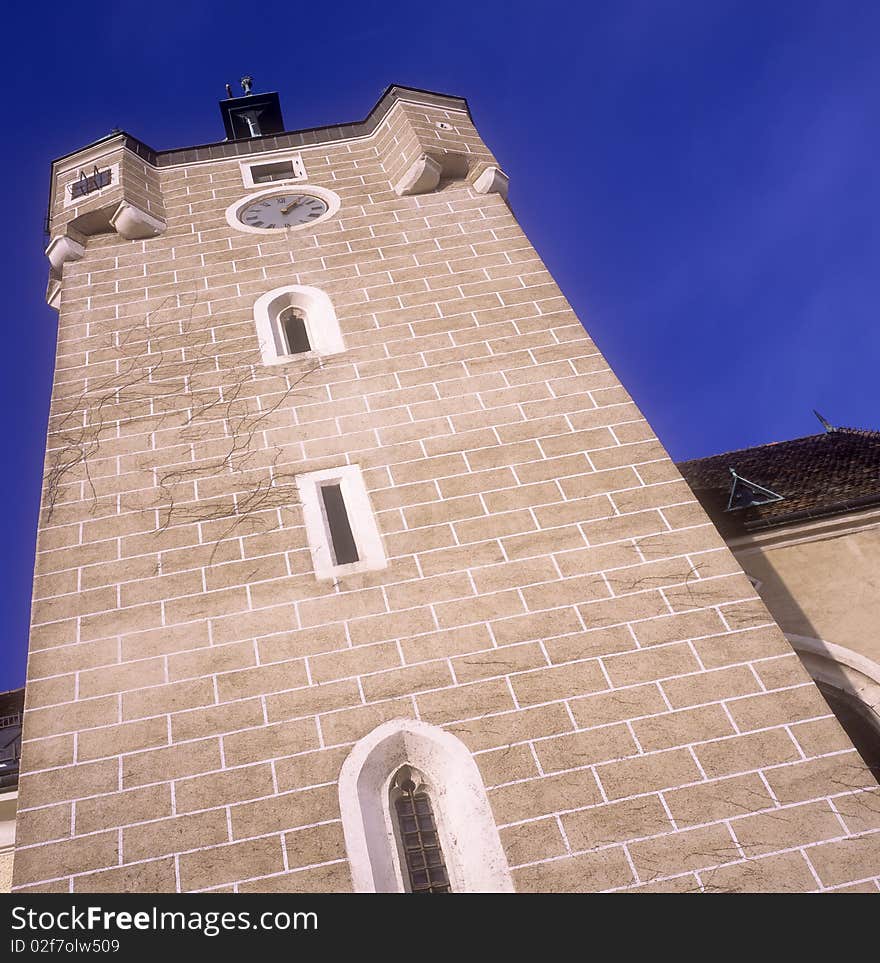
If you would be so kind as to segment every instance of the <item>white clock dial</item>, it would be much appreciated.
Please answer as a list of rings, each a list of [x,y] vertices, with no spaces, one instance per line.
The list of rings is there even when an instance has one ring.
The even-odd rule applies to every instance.
[[[242,207],[238,213],[238,218],[242,224],[257,230],[273,230],[304,225],[317,220],[327,213],[329,205],[321,198],[312,194],[291,192],[264,196]]]

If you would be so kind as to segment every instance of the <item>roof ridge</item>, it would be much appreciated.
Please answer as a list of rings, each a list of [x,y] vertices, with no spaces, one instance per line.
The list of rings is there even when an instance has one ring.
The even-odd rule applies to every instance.
[[[812,439],[822,438],[826,436],[826,432],[813,434],[792,439],[785,439],[727,451],[686,460],[678,463],[680,465],[690,464],[696,462],[706,461],[710,459],[718,459],[746,452],[752,452],[757,450],[769,448],[784,444]]]
[[[830,431],[765,443],[760,445],[751,446],[719,453],[690,459],[678,463],[679,466],[691,464],[697,462],[705,462],[711,459],[721,459],[736,455],[772,448],[777,446],[815,440],[836,434],[841,434],[880,439],[880,431],[876,430],[850,427],[835,427]]]
[[[875,437],[880,440],[880,430],[868,429],[844,426],[840,426],[833,429],[835,433],[843,433],[861,436]]]

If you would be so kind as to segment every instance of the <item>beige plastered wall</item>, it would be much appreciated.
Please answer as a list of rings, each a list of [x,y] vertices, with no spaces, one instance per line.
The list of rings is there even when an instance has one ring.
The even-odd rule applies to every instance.
[[[755,579],[761,597],[812,673],[826,682],[857,695],[878,715],[877,695],[880,691],[880,513],[875,510],[818,520],[780,530],[737,539],[730,544],[743,569]]]

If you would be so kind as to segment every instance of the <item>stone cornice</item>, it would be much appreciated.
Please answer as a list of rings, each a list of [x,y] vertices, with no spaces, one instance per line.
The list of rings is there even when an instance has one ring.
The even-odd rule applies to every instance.
[[[728,546],[738,557],[772,548],[838,537],[858,530],[880,526],[880,507],[871,509],[812,519],[799,524],[740,535],[727,539]]]

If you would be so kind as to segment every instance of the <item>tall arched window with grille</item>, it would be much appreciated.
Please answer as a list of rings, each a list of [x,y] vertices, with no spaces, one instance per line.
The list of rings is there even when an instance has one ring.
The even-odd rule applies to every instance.
[[[396,719],[378,726],[356,744],[343,765],[339,780],[340,809],[353,885],[357,892],[513,892],[510,870],[479,770],[469,749],[458,738],[438,727],[413,719]]]
[[[391,803],[402,867],[406,870],[405,883],[411,893],[450,893],[450,882],[445,863],[442,844],[428,786],[422,774],[408,765],[403,765],[392,779]]]

